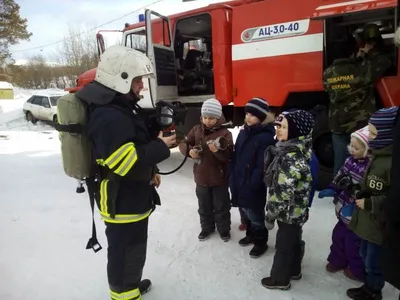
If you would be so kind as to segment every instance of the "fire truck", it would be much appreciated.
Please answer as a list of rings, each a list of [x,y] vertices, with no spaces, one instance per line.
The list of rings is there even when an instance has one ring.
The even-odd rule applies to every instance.
[[[300,108],[310,110],[316,115],[316,124],[313,134],[313,148],[320,162],[319,187],[323,188],[332,179],[333,155],[332,142],[327,120],[328,97],[323,89],[322,78],[323,70],[332,63],[335,51],[346,46],[350,38],[367,23],[374,23],[380,26],[388,54],[393,60],[393,68],[376,86],[377,108],[400,105],[400,86],[398,52],[392,39],[399,23],[399,4],[397,0],[354,0],[350,1],[322,0],[295,1],[290,0],[237,0],[212,4],[205,7],[187,11],[167,17],[148,9],[139,23],[125,26],[121,31],[123,44],[147,54],[156,71],[156,79],[145,79],[141,106],[152,108],[157,101],[180,101],[187,106],[186,122],[182,131],[186,131],[199,121],[201,103],[210,98],[217,98],[223,106],[225,117],[237,124],[243,124],[245,102],[254,97],[261,97],[267,100],[270,106],[278,112],[290,108]],[[76,87],[69,90],[73,92],[94,79],[95,70],[90,70],[79,76]],[[99,53],[104,51],[104,40],[102,34],[97,34]],[[189,47],[195,41],[202,45],[201,49]]]

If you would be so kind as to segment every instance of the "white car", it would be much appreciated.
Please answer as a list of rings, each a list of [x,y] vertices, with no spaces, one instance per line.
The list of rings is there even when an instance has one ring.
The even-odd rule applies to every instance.
[[[23,111],[25,115],[28,122],[32,122],[34,124],[39,120],[44,121],[48,121],[56,123],[57,121],[57,100],[64,94],[50,94],[46,95],[44,94],[35,94],[26,101],[23,106]]]

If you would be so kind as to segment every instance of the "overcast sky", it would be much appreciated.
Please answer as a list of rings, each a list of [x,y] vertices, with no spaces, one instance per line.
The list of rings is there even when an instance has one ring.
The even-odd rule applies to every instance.
[[[22,18],[28,18],[28,31],[32,32],[33,34],[29,42],[25,41],[11,47],[12,57],[19,63],[24,61],[35,55],[41,54],[45,55],[47,59],[52,60],[61,44],[44,47],[42,46],[62,40],[67,33],[68,25],[79,26],[84,31],[125,15],[152,3],[158,0],[34,0],[15,0],[20,6],[20,14]],[[148,7],[164,15],[167,15],[186,10],[193,6],[197,7],[206,5],[212,2],[220,2],[223,0],[200,0],[182,3],[182,0],[164,0]],[[96,30],[91,33],[94,37],[97,30],[102,29],[122,29],[125,23],[134,23],[138,22],[138,14],[144,12],[142,10],[116,21]],[[28,51],[25,50],[36,47],[40,48]]]

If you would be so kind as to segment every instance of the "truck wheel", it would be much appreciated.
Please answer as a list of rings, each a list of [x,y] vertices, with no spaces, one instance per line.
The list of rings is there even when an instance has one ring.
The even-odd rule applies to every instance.
[[[331,182],[333,178],[334,155],[333,150],[332,139],[332,135],[329,129],[328,118],[328,108],[324,106],[317,106],[313,111],[315,118],[315,126],[313,132],[313,150],[319,161],[319,166],[317,186],[317,190],[319,191],[328,187]]]
[[[56,124],[58,123],[58,120],[57,115],[54,115],[53,118],[53,123]]]

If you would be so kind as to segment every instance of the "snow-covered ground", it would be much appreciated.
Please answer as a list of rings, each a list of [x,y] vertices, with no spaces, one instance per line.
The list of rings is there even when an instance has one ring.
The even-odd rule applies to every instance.
[[[0,116],[0,161],[1,203],[0,218],[2,222],[0,229],[0,298],[12,300],[71,300],[91,299],[96,300],[109,299],[106,275],[106,240],[104,234],[104,226],[96,214],[100,242],[105,249],[96,254],[84,248],[91,233],[91,216],[87,194],[75,194],[76,182],[65,175],[63,171],[57,134],[50,126],[30,126],[23,120],[22,103],[33,92],[20,90],[14,103],[16,110],[1,102],[3,112]],[[236,208],[232,210],[232,240],[225,243],[216,235],[204,242],[198,242],[199,225],[191,162],[187,162],[185,166],[175,174],[163,177],[160,191],[163,206],[157,208],[150,220],[148,252],[144,276],[153,279],[153,288],[151,292],[143,296],[143,300],[245,300],[271,299],[276,300],[346,300],[345,289],[361,285],[345,278],[342,273],[327,274],[325,266],[331,240],[331,232],[336,220],[331,200],[315,199],[309,221],[304,227],[304,239],[306,243],[306,252],[303,264],[303,279],[292,283],[291,291],[271,291],[261,287],[260,279],[269,274],[273,258],[276,229],[270,232],[269,251],[260,259],[251,259],[248,254],[250,248],[241,248],[237,242],[245,234],[238,231],[239,215]],[[174,150],[171,158],[160,165],[161,171],[169,171],[180,163],[182,156]],[[397,299],[398,292],[388,284],[384,291],[384,300]]]

